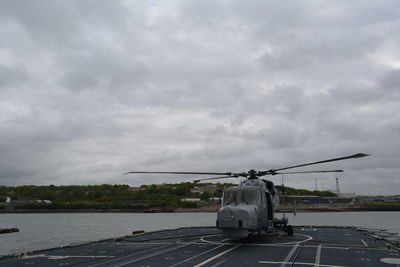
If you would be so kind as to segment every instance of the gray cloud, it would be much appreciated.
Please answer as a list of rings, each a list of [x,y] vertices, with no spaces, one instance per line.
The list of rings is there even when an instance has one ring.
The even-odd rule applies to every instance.
[[[372,153],[372,157],[322,166],[321,169],[345,168],[345,173],[340,175],[343,192],[398,194],[400,171],[398,161],[400,148],[399,91],[400,50],[398,46],[399,5],[395,0],[382,3],[314,1],[299,4],[291,2],[205,1],[71,1],[65,2],[37,1],[33,4],[14,1],[0,3],[0,183],[5,185],[42,184],[153,183],[185,181],[186,177],[164,176],[121,176],[128,170],[168,170],[245,171],[251,168],[267,169],[359,152]],[[313,189],[314,176],[297,175],[285,178],[289,185]],[[335,173],[318,176],[322,189],[334,189]],[[280,182],[280,177],[273,177],[274,181]]]
[[[14,67],[4,66],[0,65],[0,88],[6,88],[10,86],[16,86],[26,80],[27,80],[28,76],[23,67],[21,66],[12,66]]]

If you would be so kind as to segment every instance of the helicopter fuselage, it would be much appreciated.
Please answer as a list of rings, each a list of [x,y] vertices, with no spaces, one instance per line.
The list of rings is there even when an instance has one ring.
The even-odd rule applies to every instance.
[[[274,226],[274,210],[277,208],[279,201],[275,188],[272,182],[266,180],[256,179],[249,179],[244,181],[238,186],[226,188],[223,193],[223,198],[222,205],[218,212],[217,219],[217,227],[222,230],[224,236],[232,238],[243,238],[247,237],[249,233],[265,231]]]

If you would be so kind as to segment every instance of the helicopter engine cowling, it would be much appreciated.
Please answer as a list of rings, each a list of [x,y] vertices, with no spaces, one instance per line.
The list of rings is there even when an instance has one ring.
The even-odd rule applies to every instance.
[[[268,190],[271,195],[272,199],[272,207],[274,211],[279,209],[279,193],[281,191],[277,189],[280,187],[275,187],[274,183],[273,182],[268,180],[262,179],[262,180],[265,184],[266,189]]]
[[[263,183],[264,182],[266,187],[270,193],[274,195],[276,191],[275,186],[273,182],[268,180],[262,179]]]

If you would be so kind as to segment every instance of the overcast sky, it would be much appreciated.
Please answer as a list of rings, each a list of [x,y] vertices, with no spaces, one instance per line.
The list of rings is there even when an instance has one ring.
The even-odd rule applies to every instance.
[[[390,1],[196,1],[12,1],[0,0],[0,185],[49,185],[123,183],[135,186],[143,184],[179,182],[195,178],[171,176],[120,175],[125,172],[135,170],[172,171],[245,171],[252,169],[263,170],[364,152],[373,156],[313,166],[301,170],[344,168],[344,174],[284,175],[285,185],[313,190],[315,177],[321,190],[336,190],[335,177],[339,177],[341,191],[362,194],[400,194],[400,1]],[[273,176],[272,181],[280,184],[282,177]]]

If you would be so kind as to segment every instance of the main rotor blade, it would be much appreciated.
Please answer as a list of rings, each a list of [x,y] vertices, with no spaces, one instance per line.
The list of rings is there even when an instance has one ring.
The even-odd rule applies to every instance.
[[[201,181],[208,180],[220,179],[233,178],[237,178],[237,176],[220,176],[222,177],[217,177],[207,178],[195,180],[193,182],[197,183]]]
[[[343,172],[343,170],[325,170],[323,171],[307,171],[291,172],[278,172],[273,174],[273,175],[280,174],[297,174],[314,173],[322,173],[339,172]]]
[[[227,175],[229,176],[233,173],[229,172],[221,173],[212,172],[208,173],[210,172],[158,172],[140,171],[132,171],[130,172],[124,173],[124,175],[129,174],[137,174],[141,173],[142,174],[187,174],[204,175]]]
[[[308,163],[297,165],[287,167],[276,169],[270,170],[273,172],[294,168],[318,164],[330,162],[344,160],[354,158],[359,158],[367,156],[369,156],[369,154],[359,153],[357,154],[351,155],[349,156],[336,158],[320,161]]]

